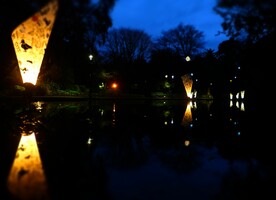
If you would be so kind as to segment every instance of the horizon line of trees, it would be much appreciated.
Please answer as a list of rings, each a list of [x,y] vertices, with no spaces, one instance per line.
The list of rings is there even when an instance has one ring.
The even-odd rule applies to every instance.
[[[275,63],[271,51],[272,45],[275,40],[275,1],[265,0],[261,2],[257,0],[235,1],[227,1],[219,0],[214,9],[223,19],[222,27],[229,40],[222,42],[216,52],[212,49],[204,49],[204,33],[196,29],[192,25],[180,23],[177,27],[163,32],[160,37],[153,41],[150,35],[139,29],[122,28],[118,29],[112,28],[112,21],[109,14],[116,1],[112,0],[92,2],[88,0],[79,1],[75,0],[60,0],[60,7],[57,18],[47,49],[39,78],[40,82],[54,82],[64,88],[77,84],[89,86],[104,81],[117,79],[121,81],[122,89],[126,91],[161,90],[164,74],[173,74],[178,80],[177,84],[174,83],[173,92],[181,92],[183,87],[180,77],[186,73],[193,73],[195,79],[199,81],[194,85],[203,93],[212,90],[213,96],[225,96],[228,91],[237,92],[241,89],[247,88],[253,90],[262,90],[260,81],[268,82],[267,78],[269,68],[263,66]],[[0,48],[1,90],[8,85],[20,84],[20,77],[18,77],[17,63],[10,39],[10,34],[15,26],[22,22],[23,17],[29,16],[47,0],[34,1],[30,0],[21,0],[22,12],[12,17],[4,13],[0,13],[0,38],[6,38]],[[13,10],[14,0],[5,1],[5,9]],[[93,54],[92,64],[88,58],[88,54]],[[185,60],[187,55],[192,59],[189,63]],[[256,63],[262,64],[260,68]]]

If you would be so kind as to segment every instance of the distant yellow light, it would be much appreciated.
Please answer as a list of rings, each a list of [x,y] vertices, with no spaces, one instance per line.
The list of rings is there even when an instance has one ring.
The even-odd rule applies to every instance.
[[[58,7],[58,0],[52,0],[46,5],[32,16],[26,20],[13,30],[11,36],[17,59],[23,83],[31,83],[34,85],[36,85],[37,80],[48,42],[53,26],[55,20],[56,14]]]
[[[185,60],[188,62],[192,59],[188,56],[186,56]]]
[[[189,146],[190,145],[190,141],[189,140],[185,140],[184,143],[185,146]]]

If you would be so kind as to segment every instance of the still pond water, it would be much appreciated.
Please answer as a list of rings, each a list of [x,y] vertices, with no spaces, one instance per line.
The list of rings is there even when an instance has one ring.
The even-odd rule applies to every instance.
[[[275,195],[274,186],[271,182],[275,178],[274,163],[271,158],[272,142],[272,136],[262,128],[264,121],[259,113],[255,113],[253,108],[247,108],[244,102],[224,102],[202,101],[187,102],[180,100],[97,100],[89,101],[35,101],[20,103],[18,101],[0,102],[0,130],[1,134],[0,151],[0,200],[7,200],[60,200],[64,199],[129,200],[207,200],[266,199]]]

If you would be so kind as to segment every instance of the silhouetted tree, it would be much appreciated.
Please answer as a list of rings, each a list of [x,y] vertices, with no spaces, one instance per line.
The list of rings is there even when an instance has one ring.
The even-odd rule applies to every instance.
[[[261,1],[257,0],[243,0],[229,1],[219,0],[214,10],[223,17],[224,21],[222,26],[226,34],[230,36],[230,40],[221,44],[219,47],[219,53],[224,64],[233,63],[233,66],[238,66],[240,70],[242,86],[246,91],[246,99],[251,103],[257,105],[263,100],[264,94],[270,94],[274,87],[273,88],[274,83],[272,82],[274,78],[273,67],[275,64],[275,54],[273,50],[275,42],[276,2],[275,0],[265,0]]]
[[[151,59],[152,79],[154,79],[156,83],[155,84],[156,89],[159,90],[160,86],[157,86],[164,82],[164,76],[168,74],[168,77],[172,78],[173,87],[170,88],[171,94],[183,92],[183,85],[182,81],[181,76],[192,71],[191,63],[186,61],[186,56],[194,57],[198,54],[203,50],[204,44],[203,38],[204,38],[203,32],[198,31],[191,25],[184,25],[180,23],[176,28],[171,29],[167,31],[163,31],[161,36],[155,40],[151,55]]]
[[[135,29],[124,28],[116,29],[114,28],[109,31],[104,44],[100,49],[101,55],[105,63],[109,63],[109,65],[113,67],[108,70],[115,71],[120,75],[120,79],[123,80],[125,88],[130,87],[135,84],[136,81],[142,82],[145,80],[146,66],[149,59],[152,46],[152,41],[150,36],[143,31]]]
[[[143,31],[134,29],[125,28],[115,29],[114,28],[109,31],[102,49],[101,48],[101,53],[105,55],[109,62],[112,62],[120,64],[132,64],[138,60],[148,60],[150,53],[152,41],[150,36]]]
[[[163,31],[161,37],[157,39],[157,43],[156,44],[159,49],[169,49],[173,52],[179,55],[184,59],[188,56],[191,57],[195,55],[200,52],[203,48],[204,46],[204,42],[203,40],[204,36],[203,32],[197,30],[194,26],[190,25],[186,25],[180,24],[175,28],[171,29],[167,31]]]
[[[152,81],[151,86],[156,88],[156,90],[159,90],[161,85],[164,81],[165,74],[166,75],[167,75],[171,78],[173,75],[174,83],[174,88],[173,88],[175,92],[178,90],[183,91],[183,84],[181,78],[182,75],[186,73],[190,70],[188,66],[179,54],[177,54],[170,49],[159,49],[155,45],[155,47],[151,54],[151,60],[150,64],[151,66],[147,73],[149,73],[151,78],[149,79]]]
[[[263,37],[269,34],[275,30],[276,14],[276,0],[238,0],[234,1],[228,0],[218,0],[217,5],[214,9],[223,19],[222,27],[224,30],[227,36],[235,39],[239,39],[250,43],[254,43]]]
[[[45,59],[47,64],[56,63],[62,70],[64,72],[62,77],[58,79],[61,83],[82,84],[86,84],[90,77],[89,77],[91,65],[89,62],[88,55],[93,52],[94,56],[94,63],[97,56],[96,43],[96,38],[99,37],[103,38],[107,32],[108,28],[112,25],[111,19],[109,13],[114,4],[115,0],[106,0],[94,1],[84,0],[80,1],[76,0],[60,0],[60,7],[58,13],[58,15],[52,35],[51,43],[49,45],[48,58]],[[49,70],[51,66],[45,66],[45,69]]]

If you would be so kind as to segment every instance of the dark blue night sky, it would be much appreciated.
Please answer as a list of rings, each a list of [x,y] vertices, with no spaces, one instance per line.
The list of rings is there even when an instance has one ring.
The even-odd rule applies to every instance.
[[[212,10],[215,5],[215,0],[192,0],[194,1],[185,0],[117,0],[111,14],[113,22],[113,27],[118,28],[125,27],[139,29],[143,30],[147,33],[154,37],[160,36],[161,32],[177,27],[181,23],[184,25],[193,25],[198,30],[203,32],[205,36],[206,48],[217,49],[219,43],[227,39],[226,35],[217,35],[218,32],[222,31],[221,22],[222,24],[222,18]]]

